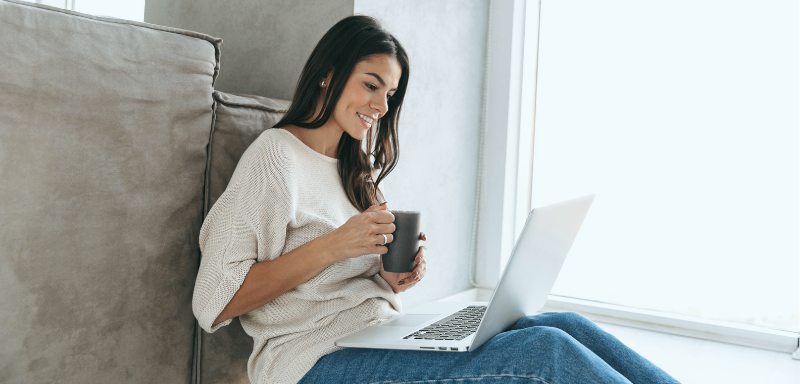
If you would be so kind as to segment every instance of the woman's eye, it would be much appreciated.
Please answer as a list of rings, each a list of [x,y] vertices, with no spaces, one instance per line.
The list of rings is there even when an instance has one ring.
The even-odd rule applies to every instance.
[[[374,91],[378,89],[378,87],[373,84],[369,83],[365,83],[366,86],[369,90]],[[393,97],[393,95],[389,95],[387,94],[386,98],[387,100],[391,100]]]

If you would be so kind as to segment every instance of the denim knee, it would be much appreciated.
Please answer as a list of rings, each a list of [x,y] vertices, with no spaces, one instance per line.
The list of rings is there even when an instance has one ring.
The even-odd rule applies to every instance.
[[[519,330],[525,339],[524,344],[529,351],[561,358],[574,359],[576,354],[582,354],[582,345],[573,337],[563,330],[558,328],[545,326],[537,326]]]
[[[595,324],[590,320],[579,314],[574,312],[548,312],[542,314],[526,316],[522,318],[513,325],[511,330],[520,329],[536,326],[543,326],[554,327],[564,329],[582,328],[588,326],[592,326]]]
[[[556,327],[544,326],[532,326],[511,330],[507,333],[503,333],[503,340],[518,348],[532,352],[536,351],[540,352],[547,349],[554,348],[554,350],[562,350],[565,345],[577,343],[575,339],[566,332]]]
[[[541,338],[547,339],[555,344],[556,343],[569,343],[571,344],[577,342],[571,336],[561,329],[553,327],[542,326],[544,327],[537,327],[536,329]]]
[[[578,325],[584,325],[593,324],[590,320],[583,316],[575,312],[561,312],[556,315],[564,322],[569,324]]]

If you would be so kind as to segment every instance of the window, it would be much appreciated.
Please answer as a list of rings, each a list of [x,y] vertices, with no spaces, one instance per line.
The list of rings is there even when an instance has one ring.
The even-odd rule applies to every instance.
[[[541,7],[531,201],[532,208],[595,192],[597,196],[554,288],[553,294],[800,332],[800,178],[798,7],[797,1],[731,2],[716,0],[675,1],[591,0],[542,1]]]
[[[136,21],[143,22],[144,18],[145,0],[130,0],[118,1],[96,0],[36,0],[32,2],[93,15],[111,17]]]

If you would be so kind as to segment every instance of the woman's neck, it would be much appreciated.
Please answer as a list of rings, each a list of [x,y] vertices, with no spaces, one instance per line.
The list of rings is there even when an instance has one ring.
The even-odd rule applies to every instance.
[[[337,158],[338,150],[338,146],[341,136],[345,132],[340,128],[331,124],[326,124],[318,128],[311,129],[299,127],[292,124],[282,127],[294,135],[306,145],[315,151],[323,155],[333,158]]]

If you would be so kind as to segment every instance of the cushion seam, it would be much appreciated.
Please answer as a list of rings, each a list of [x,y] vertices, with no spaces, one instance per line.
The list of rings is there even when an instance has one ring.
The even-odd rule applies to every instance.
[[[266,106],[261,104],[245,103],[240,103],[228,101],[224,101],[217,95],[221,92],[217,91],[214,91],[214,99],[221,104],[228,106],[238,107],[251,108],[263,110],[268,112],[279,113],[285,113],[289,110],[282,109],[278,109]]]

